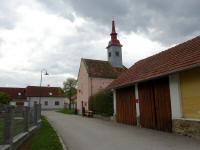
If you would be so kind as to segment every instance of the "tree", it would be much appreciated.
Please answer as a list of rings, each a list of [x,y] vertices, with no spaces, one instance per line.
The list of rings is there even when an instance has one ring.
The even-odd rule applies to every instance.
[[[77,82],[77,80],[73,78],[67,78],[66,81],[63,82],[63,90],[66,96],[69,100],[69,109],[71,109],[72,100],[72,96],[74,96],[77,92],[76,88]]]
[[[1,92],[0,92],[0,104],[9,104],[10,100],[11,102],[11,98],[7,93]]]

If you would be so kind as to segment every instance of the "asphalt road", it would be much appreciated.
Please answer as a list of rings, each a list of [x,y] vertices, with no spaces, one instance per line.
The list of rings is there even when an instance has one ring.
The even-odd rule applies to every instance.
[[[146,129],[125,125],[109,121],[105,121],[97,119],[91,118],[84,118],[80,116],[68,115],[63,114],[51,111],[46,111],[42,113],[48,118],[48,119],[52,125],[61,137],[69,150],[200,150],[200,140],[196,140],[191,138],[177,135],[173,134]]]

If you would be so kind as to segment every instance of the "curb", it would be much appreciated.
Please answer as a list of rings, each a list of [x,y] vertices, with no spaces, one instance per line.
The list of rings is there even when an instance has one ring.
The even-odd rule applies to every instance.
[[[65,144],[62,138],[55,128],[53,127],[50,120],[47,119],[49,118],[45,116],[52,127],[53,129],[56,133],[60,142],[62,146],[63,150],[69,150],[69,149]]]
[[[59,139],[60,142],[62,146],[63,150],[69,150],[69,148],[65,145],[63,140],[61,136],[60,136],[56,130],[55,130]]]

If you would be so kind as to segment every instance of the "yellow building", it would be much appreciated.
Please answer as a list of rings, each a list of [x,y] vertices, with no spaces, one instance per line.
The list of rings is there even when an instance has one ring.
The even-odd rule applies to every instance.
[[[180,81],[181,93],[182,105],[182,109],[183,117],[185,118],[196,119],[200,119],[200,68],[197,68],[190,70],[180,73]]]

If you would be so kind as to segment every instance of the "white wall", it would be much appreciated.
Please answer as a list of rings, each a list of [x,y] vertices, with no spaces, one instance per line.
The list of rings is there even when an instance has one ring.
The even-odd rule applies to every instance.
[[[170,92],[171,103],[172,115],[172,119],[181,118],[182,118],[181,100],[180,85],[179,74],[177,73],[178,74],[174,74],[169,76]]]
[[[116,90],[113,90],[113,112],[114,110],[113,115],[114,119],[116,116],[116,112],[117,114],[116,109]]]
[[[139,101],[139,95],[138,88],[138,84],[135,84],[135,99]],[[139,119],[140,116],[140,111],[139,102],[137,102],[136,105],[136,114]]]
[[[42,109],[57,109],[64,108],[64,106],[65,98],[63,97],[41,97],[41,103]],[[30,105],[31,107],[35,104],[33,103],[36,102],[39,104],[39,97],[29,97],[27,98],[28,102],[30,99]],[[55,102],[59,102],[59,105],[55,105]],[[49,102],[48,103],[48,105],[45,105],[45,101]]]

